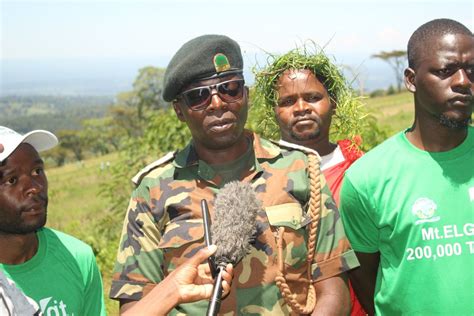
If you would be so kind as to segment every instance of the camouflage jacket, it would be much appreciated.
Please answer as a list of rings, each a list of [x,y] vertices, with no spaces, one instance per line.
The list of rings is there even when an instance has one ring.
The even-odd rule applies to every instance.
[[[208,199],[211,216],[213,212],[213,200],[219,189],[219,178],[208,164],[198,159],[191,143],[175,155],[174,160],[148,168],[132,195],[124,223],[110,294],[110,298],[138,300],[147,293],[169,273],[204,246],[203,229],[200,203],[201,199]],[[306,262],[307,250],[307,232],[306,227],[311,220],[305,212],[309,196],[309,183],[307,169],[307,157],[301,151],[287,151],[247,131],[247,136],[252,140],[255,153],[255,163],[241,175],[240,180],[251,183],[263,205],[257,217],[257,235],[250,253],[234,267],[234,278],[230,294],[222,301],[220,314],[244,314],[267,315],[289,314],[290,311],[274,281],[278,268],[275,232],[279,226],[285,226],[283,241],[287,283],[303,305],[305,301],[307,284]],[[322,200],[322,210],[314,262],[312,266],[312,277],[315,282],[331,277],[358,266],[358,262],[345,235],[339,214],[323,176],[321,176]],[[177,305],[172,314],[204,315],[207,309],[208,301]]]

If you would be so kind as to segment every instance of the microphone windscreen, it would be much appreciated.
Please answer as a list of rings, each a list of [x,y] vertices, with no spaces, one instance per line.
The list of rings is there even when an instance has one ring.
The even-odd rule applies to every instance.
[[[250,184],[237,181],[233,181],[226,184],[217,194],[214,204],[214,217],[211,228],[213,243],[218,247],[215,256],[217,264],[224,263],[231,263],[234,265],[240,261],[250,250],[250,243],[253,239],[256,232],[256,220],[257,212],[262,208],[261,203],[257,198],[254,190]]]

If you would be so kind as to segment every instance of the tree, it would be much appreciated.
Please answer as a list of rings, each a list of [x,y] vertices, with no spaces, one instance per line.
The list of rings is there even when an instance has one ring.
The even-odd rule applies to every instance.
[[[139,73],[133,84],[133,90],[135,97],[133,100],[138,112],[138,118],[141,122],[145,117],[144,111],[145,112],[150,109],[154,110],[166,106],[165,102],[161,98],[161,92],[162,92],[164,73],[166,70],[149,66],[139,70]]]
[[[58,139],[60,140],[60,147],[72,151],[77,161],[83,160],[83,143],[78,131],[72,130],[61,130],[57,132]]]
[[[45,160],[49,159],[53,160],[56,166],[59,167],[64,165],[66,161],[68,154],[67,150],[61,146],[57,146],[50,150],[49,150],[43,154],[42,154]]]
[[[378,58],[388,63],[395,73],[397,88],[398,92],[401,92],[401,88],[403,80],[403,71],[405,67],[406,63],[407,57],[406,51],[400,50],[394,50],[389,52],[381,51],[380,53],[370,56],[373,58]]]
[[[113,124],[111,115],[106,117],[86,120],[82,122],[83,129],[80,134],[84,147],[96,155],[102,155],[107,154],[110,152],[119,150],[121,139],[125,134]]]

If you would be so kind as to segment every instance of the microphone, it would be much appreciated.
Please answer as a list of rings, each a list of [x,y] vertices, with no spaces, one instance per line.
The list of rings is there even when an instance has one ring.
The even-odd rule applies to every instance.
[[[256,220],[257,212],[262,208],[261,203],[257,198],[253,188],[250,184],[237,181],[233,181],[226,184],[219,192],[216,197],[214,205],[214,218],[211,228],[212,239],[217,247],[213,260],[217,267],[217,275],[214,282],[214,288],[208,308],[207,316],[214,316],[219,312],[222,294],[222,275],[228,262],[235,265],[250,251],[250,243],[254,238],[256,231]]]

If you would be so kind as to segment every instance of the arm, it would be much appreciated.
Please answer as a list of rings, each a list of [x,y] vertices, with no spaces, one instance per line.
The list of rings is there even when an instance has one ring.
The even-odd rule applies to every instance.
[[[348,315],[350,311],[351,307],[349,290],[348,287],[347,276],[344,272],[343,274],[332,277],[315,283],[316,297],[317,300],[315,308],[312,315]]]
[[[376,280],[380,259],[380,252],[372,253],[367,253],[355,252],[361,265],[360,267],[353,270],[349,273],[353,288],[361,304],[369,315],[375,315],[374,302],[374,296]]]
[[[214,245],[207,248],[203,248],[159,283],[151,292],[139,301],[120,300],[120,314],[125,316],[128,315],[166,315],[177,305],[210,298],[213,288],[213,280],[209,275],[210,273],[208,263],[200,264],[216,251],[217,247]],[[223,286],[224,296],[228,294],[233,274],[233,269],[231,263],[225,268]]]
[[[359,180],[355,186],[346,174],[341,192],[341,215],[346,232],[355,250],[360,263],[360,267],[349,272],[349,276],[351,280],[352,286],[361,304],[369,315],[374,315],[375,311],[374,302],[374,298],[376,281],[380,260],[378,219],[376,209],[371,199],[371,191],[366,189],[365,183]]]

